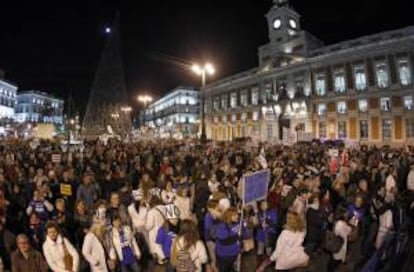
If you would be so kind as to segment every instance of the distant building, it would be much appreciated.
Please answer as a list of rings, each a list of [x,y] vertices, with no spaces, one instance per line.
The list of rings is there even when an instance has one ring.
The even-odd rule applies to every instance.
[[[177,87],[166,95],[148,106],[141,114],[140,119],[146,121],[140,122],[145,124],[145,126],[151,128],[156,131],[157,134],[162,137],[175,137],[179,136],[186,137],[191,137],[196,136],[198,132],[199,116],[199,91],[192,87]]]
[[[44,92],[34,91],[21,91],[17,96],[17,103],[15,107],[15,120],[18,122],[43,123],[53,123],[59,125],[63,125],[63,118],[64,100],[56,98]]]
[[[18,88],[14,85],[5,81],[2,79],[0,79],[0,120],[3,122],[6,119],[10,119],[10,120],[14,118],[14,107],[16,103],[16,92]],[[1,78],[3,72],[1,70],[0,73],[0,78]]]
[[[401,145],[407,142],[414,143],[414,80],[413,76],[414,58],[414,26],[367,36],[326,46],[320,40],[301,28],[300,16],[289,4],[288,0],[274,0],[274,4],[266,16],[270,42],[258,48],[258,67],[209,84],[203,90],[207,137],[216,140],[232,140],[239,137],[254,136],[263,141],[282,141],[286,135],[302,132],[319,139],[340,139],[354,141],[366,144],[386,144]]]

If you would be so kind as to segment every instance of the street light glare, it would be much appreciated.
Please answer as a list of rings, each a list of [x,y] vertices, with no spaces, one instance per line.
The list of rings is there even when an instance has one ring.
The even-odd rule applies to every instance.
[[[204,72],[203,71],[199,65],[195,64],[192,66],[192,71],[197,74],[200,75]]]
[[[211,63],[207,63],[205,66],[205,70],[211,75],[213,75],[215,73],[215,69],[213,65]]]

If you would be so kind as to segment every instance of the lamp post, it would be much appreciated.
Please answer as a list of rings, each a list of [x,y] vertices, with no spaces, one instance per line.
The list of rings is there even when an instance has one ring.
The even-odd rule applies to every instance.
[[[192,67],[192,71],[196,74],[200,76],[201,76],[201,89],[200,93],[201,113],[201,134],[200,139],[201,143],[205,143],[207,139],[206,135],[205,126],[205,119],[204,98],[202,94],[202,90],[203,90],[206,84],[206,76],[209,75],[214,75],[215,73],[215,69],[213,65],[209,63],[205,63],[204,67],[198,66],[200,65],[194,64]]]
[[[144,112],[143,117],[144,121],[143,119],[144,126],[145,128],[146,118],[146,111],[148,103],[150,103],[154,100],[153,99],[151,96],[147,95],[139,95],[137,98],[138,101],[144,104]]]

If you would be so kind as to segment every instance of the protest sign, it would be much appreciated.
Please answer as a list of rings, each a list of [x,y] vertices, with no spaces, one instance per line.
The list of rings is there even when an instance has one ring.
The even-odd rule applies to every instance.
[[[270,173],[268,170],[256,172],[252,174],[244,176],[242,180],[243,184],[243,204],[246,205],[256,201],[266,199],[268,191],[268,185],[270,177]]]
[[[52,162],[55,163],[60,163],[62,159],[61,156],[61,154],[52,154]]]

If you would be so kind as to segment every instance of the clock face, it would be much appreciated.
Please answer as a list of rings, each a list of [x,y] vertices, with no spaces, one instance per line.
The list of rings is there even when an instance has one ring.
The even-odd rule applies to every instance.
[[[295,20],[294,19],[290,19],[289,22],[289,24],[292,29],[296,29],[297,28],[297,24]]]
[[[275,19],[273,23],[274,30],[275,29],[279,29],[281,26],[281,20],[279,19]]]

